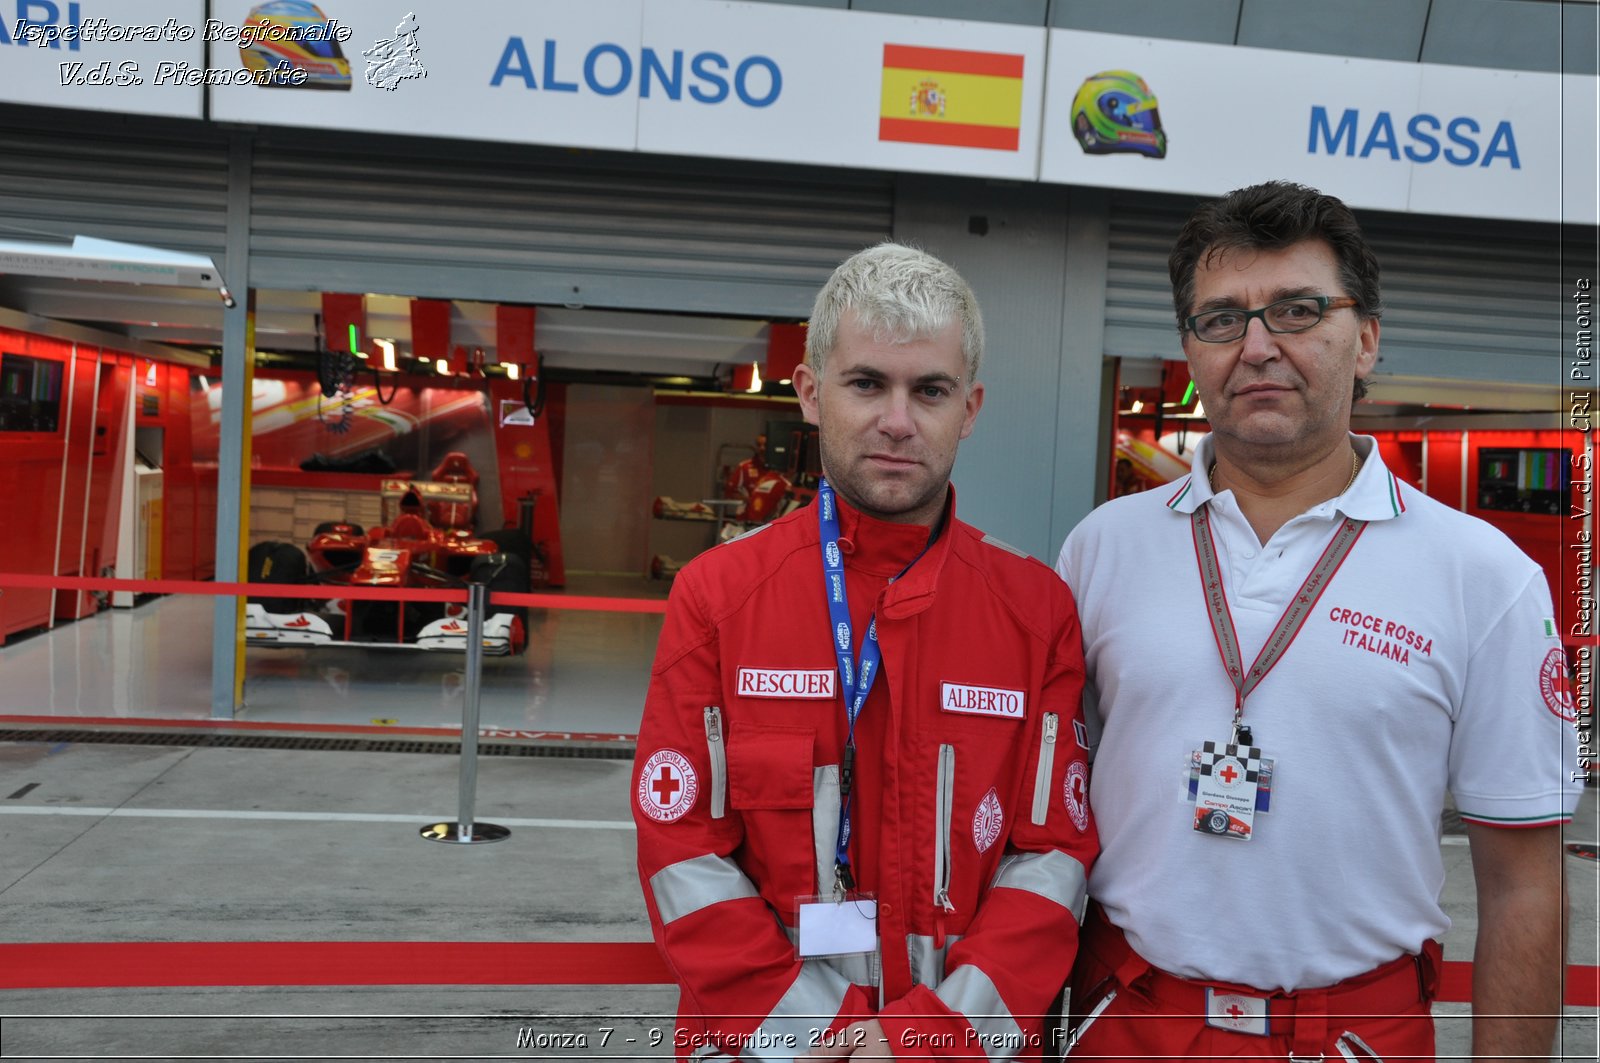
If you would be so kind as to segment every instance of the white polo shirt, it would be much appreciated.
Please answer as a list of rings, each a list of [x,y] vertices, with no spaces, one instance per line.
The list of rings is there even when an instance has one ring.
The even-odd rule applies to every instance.
[[[1095,510],[1067,537],[1056,566],[1079,602],[1089,684],[1098,697],[1099,738],[1091,779],[1091,800],[1103,845],[1088,888],[1139,953],[1154,965],[1186,977],[1287,989],[1333,984],[1417,949],[1450,926],[1438,901],[1444,880],[1438,825],[1447,788],[1465,820],[1507,827],[1559,824],[1569,819],[1580,795],[1571,691],[1554,672],[1562,654],[1542,570],[1492,526],[1439,504],[1398,481],[1383,464],[1372,437],[1351,437],[1365,463],[1349,491],[1287,522],[1263,548],[1228,490],[1214,496],[1202,471],[1161,489],[1118,498]],[[1245,664],[1251,663],[1345,516],[1370,521],[1283,658],[1246,700],[1244,718],[1263,754],[1276,760],[1269,813],[1256,815],[1254,838],[1244,842],[1196,833],[1186,792],[1190,753],[1206,741],[1228,742],[1235,694],[1218,653],[1201,587],[1189,514],[1207,501],[1228,601]],[[1194,470],[1210,468],[1213,442],[1207,436],[1195,447]]]

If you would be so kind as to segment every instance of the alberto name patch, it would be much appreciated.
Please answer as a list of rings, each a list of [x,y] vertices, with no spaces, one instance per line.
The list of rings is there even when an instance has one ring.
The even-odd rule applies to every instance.
[[[941,684],[940,707],[942,711],[967,714],[996,716],[1011,719],[1023,719],[1025,712],[1025,696],[1023,691],[951,683],[946,682]]]
[[[835,672],[831,670],[795,670],[739,668],[737,694],[747,697],[831,699],[835,696]]]

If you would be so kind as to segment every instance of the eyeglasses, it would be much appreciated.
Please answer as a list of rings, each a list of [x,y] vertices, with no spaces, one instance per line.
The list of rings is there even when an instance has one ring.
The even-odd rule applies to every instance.
[[[1303,332],[1318,324],[1326,311],[1357,306],[1359,301],[1351,297],[1332,297],[1319,295],[1294,297],[1280,300],[1255,310],[1225,308],[1207,311],[1189,317],[1186,322],[1188,330],[1200,341],[1210,343],[1226,343],[1242,339],[1252,318],[1259,318],[1270,333],[1289,334]]]

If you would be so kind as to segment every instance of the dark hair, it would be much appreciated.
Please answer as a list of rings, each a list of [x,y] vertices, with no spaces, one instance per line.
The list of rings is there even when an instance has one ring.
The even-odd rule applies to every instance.
[[[1243,249],[1272,250],[1285,248],[1309,239],[1326,240],[1336,255],[1340,282],[1357,301],[1355,311],[1364,319],[1381,318],[1382,310],[1379,264],[1352,212],[1339,199],[1303,185],[1285,181],[1272,181],[1232,191],[1220,199],[1202,204],[1186,222],[1169,256],[1168,264],[1179,331],[1184,332],[1193,298],[1196,267],[1224,252]],[[1360,400],[1366,394],[1366,381],[1356,380],[1355,397]]]

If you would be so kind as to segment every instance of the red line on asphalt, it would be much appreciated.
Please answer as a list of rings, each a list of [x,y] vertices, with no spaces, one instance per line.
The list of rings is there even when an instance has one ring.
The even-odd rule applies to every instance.
[[[672,985],[672,977],[653,943],[645,942],[130,942],[0,944],[0,989],[296,985]],[[1600,966],[1569,965],[1564,1004],[1574,1007],[1600,1007]],[[1438,1003],[1470,1003],[1472,963],[1457,961],[1444,963]]]
[[[611,985],[670,984],[671,977],[653,943],[339,942],[132,942],[120,943],[0,944],[0,989],[233,986],[392,985]]]

